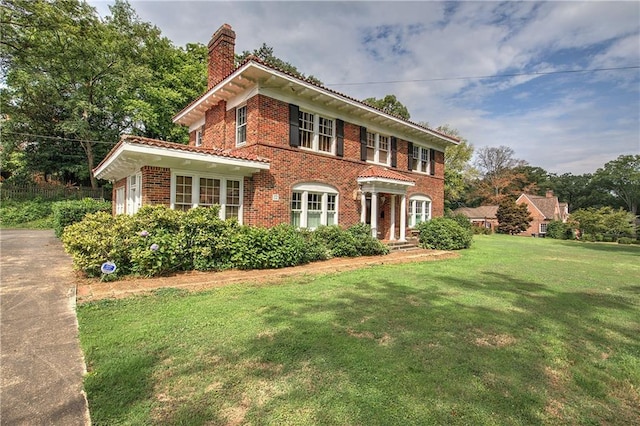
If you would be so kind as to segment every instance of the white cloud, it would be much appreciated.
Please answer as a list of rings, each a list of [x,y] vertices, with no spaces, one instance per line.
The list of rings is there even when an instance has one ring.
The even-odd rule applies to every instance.
[[[212,33],[224,22],[232,25],[237,34],[237,51],[256,49],[264,42],[273,47],[276,55],[328,83],[354,83],[447,78],[623,66],[640,64],[640,2],[232,2],[136,2],[131,3],[142,19],[157,25],[177,46],[192,42],[207,43]],[[510,145],[525,160],[554,172],[590,173],[619,154],[640,153],[640,79],[638,70],[546,76],[521,76],[499,79],[469,79],[341,86],[333,88],[355,98],[378,97],[393,93],[410,109],[413,120],[430,122],[433,127],[447,122],[476,146]],[[105,12],[105,3],[91,2]]]

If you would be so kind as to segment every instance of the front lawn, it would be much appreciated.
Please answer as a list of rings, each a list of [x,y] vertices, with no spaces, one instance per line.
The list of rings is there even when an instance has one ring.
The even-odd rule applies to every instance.
[[[476,236],[472,248],[461,253],[460,259],[391,266],[383,266],[266,286],[236,285],[196,294],[167,289],[146,297],[92,303],[78,306],[81,340],[89,372],[85,382],[93,424],[255,424],[299,425],[486,424],[640,424],[640,247],[610,245],[503,236]]]

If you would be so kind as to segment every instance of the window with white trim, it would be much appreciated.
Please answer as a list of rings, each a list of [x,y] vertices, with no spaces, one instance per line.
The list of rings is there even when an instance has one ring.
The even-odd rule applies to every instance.
[[[224,219],[235,218],[242,223],[242,209],[243,183],[242,179],[231,178],[187,172],[176,172],[172,174],[171,193],[171,208],[185,211],[197,206],[204,207],[208,207],[214,205],[220,205],[219,218]]]
[[[126,213],[131,214],[135,214],[141,206],[142,201],[141,194],[141,172],[136,174],[132,175],[127,178],[127,185],[128,189],[126,209]]]
[[[202,145],[203,141],[203,129],[202,127],[196,130],[195,141],[195,146],[198,147]]]
[[[320,226],[325,225],[338,225],[338,194],[336,189],[328,185],[313,183],[308,184],[301,184],[294,186],[291,199],[291,225],[301,228],[314,229]]]
[[[413,149],[413,165],[412,170],[424,173],[430,173],[430,164],[429,149],[424,147],[418,146],[414,144]]]
[[[379,133],[367,132],[367,161],[390,165],[390,137]]]
[[[431,219],[431,201],[428,197],[421,195],[415,195],[409,198],[408,209],[409,223],[409,227],[413,228],[422,222],[427,221]]]
[[[119,214],[124,214],[125,212],[125,187],[123,186],[116,189],[115,200],[115,211],[116,215]]]
[[[540,223],[539,226],[539,233],[542,234],[546,234],[547,232],[547,223]]]
[[[335,153],[335,121],[331,119],[315,114],[303,111],[299,111],[299,135],[300,147],[320,152]]]
[[[246,143],[247,115],[247,109],[246,105],[236,109],[236,145],[242,145]]]

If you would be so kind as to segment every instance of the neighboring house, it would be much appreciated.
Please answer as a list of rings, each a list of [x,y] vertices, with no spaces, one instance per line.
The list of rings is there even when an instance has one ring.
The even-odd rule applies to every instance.
[[[190,143],[185,145],[133,136],[124,136],[94,171],[96,177],[114,182],[114,214],[134,214],[142,204],[160,204],[184,210],[197,206],[221,205],[220,218],[237,218],[240,223],[267,227],[286,222],[307,229],[336,224],[347,227],[360,222],[370,224],[374,237],[391,240],[404,240],[408,229],[434,216],[444,215],[444,151],[447,146],[459,143],[457,139],[384,112],[345,95],[304,80],[250,57],[238,67],[234,66],[235,32],[225,23],[213,36],[209,44],[208,90],[174,117],[175,122],[189,127]]]
[[[551,190],[548,190],[545,196],[539,196],[527,194],[522,194],[516,201],[517,204],[526,204],[529,212],[533,218],[528,229],[519,235],[537,235],[542,236],[546,235],[548,223],[555,220],[566,222],[569,216],[567,203],[560,203]]]
[[[462,207],[453,211],[454,214],[461,214],[469,218],[470,222],[475,226],[491,229],[492,231],[496,231],[498,224],[497,215],[498,205],[489,205],[487,206],[481,206],[476,208]]]

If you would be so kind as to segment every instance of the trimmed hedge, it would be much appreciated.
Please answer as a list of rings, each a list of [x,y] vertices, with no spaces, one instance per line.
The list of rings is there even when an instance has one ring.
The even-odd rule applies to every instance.
[[[419,238],[420,245],[424,248],[443,250],[456,250],[469,248],[471,244],[473,236],[472,230],[464,227],[454,219],[441,217],[428,221],[419,223],[416,228],[420,231]]]
[[[218,216],[219,207],[195,208],[186,212],[171,210],[163,206],[143,206],[134,216],[120,215],[114,217],[104,212],[90,213],[81,221],[66,227],[61,239],[67,252],[72,256],[75,268],[92,277],[101,276],[100,266],[107,261],[113,261],[117,267],[115,274],[108,275],[108,279],[116,279],[124,275],[155,276],[183,270],[263,269],[282,268],[334,257],[387,254],[388,248],[372,237],[370,227],[358,224],[344,231],[336,226],[319,228],[315,231],[299,230],[290,225],[283,224],[272,228],[241,226],[234,220],[221,221]]]
[[[66,227],[72,224],[83,220],[86,215],[90,213],[103,212],[111,213],[112,207],[111,202],[105,201],[101,201],[90,198],[86,198],[81,200],[72,200],[55,202],[52,206],[53,220],[53,228],[57,237],[61,237]]]

